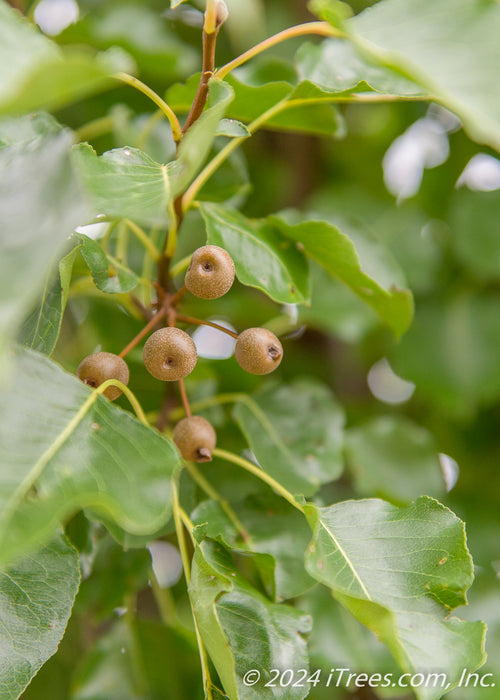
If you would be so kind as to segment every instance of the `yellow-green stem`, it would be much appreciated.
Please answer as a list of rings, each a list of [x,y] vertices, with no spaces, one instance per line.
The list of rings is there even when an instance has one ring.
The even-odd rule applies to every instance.
[[[160,256],[160,254],[157,248],[143,230],[134,222],[128,219],[124,219],[124,222],[128,227],[141,242],[150,254],[153,260],[157,262]]]
[[[150,427],[150,425],[139,402],[132,391],[128,387],[118,380],[114,379],[109,379],[101,384],[94,392],[101,395],[109,386],[114,386],[120,389],[126,397],[134,410],[138,419],[146,426]]]
[[[285,108],[286,99],[281,101],[262,114],[247,126],[249,134],[238,138],[232,139],[207,165],[201,172],[186,191],[182,199],[182,211],[185,212],[190,208],[192,202],[199,191],[206,182],[230,155],[234,151],[247,139],[252,135],[268,120]]]
[[[306,35],[319,35],[325,37],[341,37],[345,35],[339,30],[334,28],[328,22],[314,21],[291,27],[284,30],[264,40],[231,61],[216,71],[216,76],[222,80],[233,70],[268,49],[286,40]]]
[[[239,401],[243,402],[247,399],[247,395],[240,393],[224,393],[194,402],[191,405],[191,410],[195,413],[217,405],[228,403],[234,403]],[[183,408],[174,408],[169,414],[170,420],[175,421],[180,420],[184,414]]]
[[[174,521],[185,577],[188,587],[191,579],[191,569],[189,557],[184,534],[183,515],[187,517],[180,506],[179,500],[177,483],[173,479],[172,484],[172,500]],[[211,682],[207,655],[205,649],[197,623],[193,604],[190,597],[190,602],[198,645],[202,672],[203,684],[205,690],[207,694],[210,692]],[[192,536],[192,525],[188,518],[186,525],[191,536]]]
[[[228,503],[207,480],[193,462],[186,462],[186,468],[193,479],[210,498],[219,502],[221,507],[225,512],[234,525],[238,532],[246,543],[250,545],[250,538],[248,532],[235,512]]]
[[[113,130],[114,120],[112,116],[106,116],[91,121],[83,125],[75,131],[75,138],[77,142],[87,141],[108,133]]]
[[[139,134],[137,138],[136,144],[138,149],[143,149],[146,141],[152,130],[156,124],[158,122],[166,116],[161,110],[157,110],[147,121]]]
[[[142,93],[157,105],[169,121],[172,129],[173,138],[176,143],[180,142],[182,138],[182,128],[176,115],[172,109],[157,93],[144,83],[135,77],[123,72],[120,72],[113,75],[114,78],[134,88]]]
[[[190,254],[179,261],[174,265],[170,269],[170,274],[172,278],[173,278],[185,271],[189,265],[192,256]]]
[[[216,448],[212,453],[214,457],[218,457],[227,461],[231,462],[253,474],[258,478],[266,483],[300,512],[305,513],[302,505],[297,502],[293,495],[273,478],[256,465],[242,457],[228,451]]]

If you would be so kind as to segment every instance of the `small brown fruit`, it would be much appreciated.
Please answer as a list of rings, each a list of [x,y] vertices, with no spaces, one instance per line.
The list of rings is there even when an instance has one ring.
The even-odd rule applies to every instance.
[[[88,356],[82,360],[77,370],[77,377],[84,383],[94,388],[96,388],[109,379],[115,379],[127,385],[129,380],[129,370],[127,364],[122,358],[115,354],[107,352],[100,352]],[[118,387],[110,386],[102,394],[112,401],[119,397],[122,392]]]
[[[212,457],[212,452],[216,444],[216,434],[214,429],[210,423],[202,417],[198,416],[189,416],[178,422],[174,429],[173,435],[173,439],[184,459],[189,461],[202,462],[211,461]]]
[[[280,364],[283,354],[283,349],[281,344],[277,337],[270,331],[264,328],[251,328],[240,333],[237,339],[235,347],[235,357],[240,366],[249,373],[257,375],[265,375],[275,370]]]
[[[143,358],[145,366],[149,373],[156,378],[163,381],[173,381],[181,379],[191,373],[197,363],[197,355],[195,345],[190,336],[184,331],[175,327],[165,327],[154,332],[145,343],[143,351]]]
[[[185,277],[185,284],[188,290],[197,297],[205,299],[214,299],[223,296],[232,286],[235,275],[235,268],[232,258],[223,248],[213,245],[206,245],[196,250],[193,255]]]

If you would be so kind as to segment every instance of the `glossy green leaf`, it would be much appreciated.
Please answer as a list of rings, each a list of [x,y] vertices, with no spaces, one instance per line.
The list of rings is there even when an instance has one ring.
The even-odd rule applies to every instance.
[[[298,596],[313,586],[315,582],[305,571],[303,558],[310,536],[310,530],[302,515],[290,505],[269,493],[237,501],[232,506],[248,537],[245,540],[218,501],[203,501],[191,515],[193,522],[198,525],[206,522],[206,535],[212,539],[218,539],[232,549],[255,554],[255,563],[259,568],[268,593],[277,602]]]
[[[396,677],[400,675],[398,668],[385,645],[378,639],[374,633],[363,625],[332,596],[331,591],[321,585],[317,587],[297,600],[298,607],[311,615],[313,622],[312,634],[308,641],[308,645],[312,668],[320,668],[327,673],[326,679],[332,669],[348,668],[351,672],[375,674],[393,673]],[[331,686],[335,686],[340,676],[338,671],[332,677]],[[346,678],[344,673],[344,683],[338,684],[344,687]]]
[[[14,371],[0,398],[0,462],[2,469],[0,476],[0,561],[4,563],[23,552],[29,551],[50,538],[58,522],[82,507],[91,507],[117,523],[132,534],[152,533],[168,520],[171,512],[170,479],[180,467],[180,458],[173,444],[106,399],[91,392],[88,387],[43,356],[31,351],[18,349],[14,361]]]
[[[192,576],[189,590],[197,622],[202,638],[227,694],[233,700],[252,700],[257,697],[267,700],[301,700],[307,696],[309,688],[296,688],[265,687],[265,683],[271,679],[269,669],[300,669],[308,667],[306,644],[303,635],[310,631],[310,617],[288,606],[272,604],[246,582],[236,569],[228,553],[219,545],[210,540],[204,540],[196,549],[193,561]],[[261,681],[251,688],[243,683],[243,675],[251,669],[257,669],[261,674]]]
[[[224,136],[232,138],[237,138],[246,137],[251,135],[249,131],[245,125],[241,122],[237,120],[224,118],[220,121],[216,132],[216,136]]]
[[[472,561],[466,546],[464,525],[450,510],[429,497],[421,497],[405,508],[398,508],[380,500],[347,501],[325,508],[308,505],[306,510],[315,534],[306,555],[306,567],[311,576],[330,588],[334,596],[359,620],[377,634],[388,647],[402,669],[408,672],[431,673],[446,673],[449,690],[457,683],[464,668],[476,669],[485,661],[484,648],[485,625],[480,622],[465,622],[449,615],[453,609],[466,603],[466,592],[473,580]],[[440,687],[415,687],[417,698],[424,700],[437,700],[443,695]]]
[[[41,107],[50,108],[58,108],[92,93],[102,90],[112,85],[111,75],[119,70],[126,70],[130,68],[130,62],[122,52],[114,51],[108,55],[104,54],[95,58],[88,53],[74,51],[65,53],[54,43],[41,34],[36,27],[2,2],[0,8],[0,113],[16,113],[34,110]]]
[[[256,78],[257,69],[253,70],[251,66],[240,69],[226,78],[225,82],[230,85],[234,93],[234,98],[228,106],[226,116],[248,124],[283,101],[283,108],[265,121],[265,128],[313,134],[336,135],[342,132],[343,125],[339,114],[328,102],[332,102],[332,97],[311,84],[294,86],[298,79],[294,73],[285,75],[287,79],[272,79],[261,82],[260,78]],[[185,85],[173,85],[167,93],[167,100],[175,110],[187,112],[195,95],[199,77],[193,76]]]
[[[496,78],[496,66],[500,60],[500,45],[497,38],[500,28],[500,8],[497,2],[481,0],[384,0],[346,23],[349,32],[355,41],[382,63],[400,71],[415,81],[461,118],[468,133],[476,140],[500,148],[500,99],[496,90],[490,89]]]
[[[64,131],[58,134],[6,147],[0,150],[0,217],[3,226],[0,241],[0,347],[4,343],[6,337],[14,335],[24,314],[33,304],[46,276],[49,267],[64,241],[77,225],[82,223],[87,214],[81,190],[70,161],[71,134]]]
[[[219,245],[228,251],[234,260],[237,277],[242,284],[258,288],[276,301],[284,303],[302,303],[309,298],[308,266],[304,256],[283,236],[271,230],[260,222],[251,221],[235,210],[204,202],[200,207],[207,229],[207,240],[209,244]]]
[[[18,338],[19,342],[33,349],[50,356],[55,348],[60,332],[64,311],[66,307],[71,279],[73,264],[79,248],[75,247],[61,259],[58,266],[57,273],[50,271],[46,279],[40,303],[37,307],[24,322]]]
[[[346,91],[364,92],[368,90],[405,97],[412,96],[426,96],[422,88],[396,71],[382,65],[377,61],[362,53],[352,43],[345,39],[326,39],[320,44],[305,44],[299,50],[296,58],[299,75],[302,80],[312,83],[332,97],[331,93],[340,93]]]
[[[63,536],[58,536],[43,549],[32,554],[28,557],[19,559],[0,572],[0,663],[0,700],[16,700],[43,664],[56,652],[69,618],[80,581],[79,562],[77,552]]]
[[[479,406],[491,404],[500,396],[500,327],[498,323],[498,312],[500,297],[496,294],[485,295],[461,293],[453,295],[446,299],[425,302],[419,306],[414,324],[399,346],[394,348],[390,358],[395,371],[404,378],[416,382],[418,395],[427,398],[436,406],[452,415],[472,416]]]
[[[388,263],[386,254],[379,244],[357,227],[349,225],[349,236],[327,221],[311,220],[293,225],[288,223],[282,218],[274,216],[268,219],[270,225],[292,240],[296,241],[297,247],[326,269],[328,273],[336,277],[346,284],[366,303],[373,308],[398,336],[405,332],[409,325],[413,314],[413,299],[410,291],[401,288],[401,279],[396,269]]]
[[[167,209],[171,194],[170,184],[166,166],[160,165],[138,149],[126,147],[105,152],[102,156],[98,156],[89,144],[80,144],[74,148],[73,155],[74,162],[92,199],[94,216],[103,215],[114,218],[129,218],[140,224],[155,226],[165,225],[167,218]]]
[[[420,495],[441,496],[445,491],[445,484],[434,440],[430,432],[405,418],[398,416],[380,416],[362,425],[346,431],[346,457],[355,481],[356,490],[360,495],[377,496],[399,503],[407,503]]]
[[[450,239],[454,249],[461,262],[470,270],[486,280],[495,280],[500,278],[500,247],[499,243],[500,233],[498,225],[500,214],[500,191],[486,192],[473,192],[462,187],[455,194],[451,202],[449,219],[451,228],[451,234]]]
[[[78,234],[77,239],[80,243],[79,250],[87,265],[91,273],[97,288],[104,292],[111,293],[124,293],[130,291],[136,287],[138,282],[138,276],[132,271],[107,254],[97,242],[87,236],[82,234]]]
[[[270,109],[282,102],[282,109],[265,121],[265,128],[310,134],[339,135],[342,131],[342,121],[338,112],[327,102],[331,102],[331,96],[324,95],[315,86],[304,84],[295,85],[297,78],[291,75],[293,82],[278,80],[255,81],[251,69],[243,69],[226,78],[236,95],[228,110],[229,115],[244,122],[251,122]]]
[[[342,454],[344,414],[342,409],[326,386],[312,379],[296,379],[288,384],[268,388],[253,397],[249,397],[235,406],[233,415],[248,441],[250,447],[262,469],[295,494],[311,495],[322,485],[339,477],[343,468]],[[314,416],[314,421],[307,420],[306,416]]]
[[[217,79],[212,79],[209,84],[209,97],[207,106],[200,117],[188,130],[179,146],[177,159],[169,164],[168,171],[172,181],[172,191],[174,197],[184,190],[197,173],[204,163],[209,153],[220,122],[225,115],[228,105],[233,98],[233,89],[226,83]]]

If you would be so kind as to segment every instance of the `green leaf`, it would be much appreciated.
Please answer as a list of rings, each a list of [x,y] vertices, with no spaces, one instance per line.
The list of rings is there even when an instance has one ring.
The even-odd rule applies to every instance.
[[[243,123],[237,120],[224,118],[220,121],[216,132],[216,136],[224,136],[234,138],[248,137],[252,134]]]
[[[324,332],[338,337],[345,342],[352,343],[358,342],[378,324],[379,320],[373,309],[365,304],[347,287],[338,280],[330,276],[323,267],[311,260],[310,265],[310,274],[312,286],[311,301],[310,306],[302,305],[299,309],[299,323],[305,323]]]
[[[151,556],[144,543],[141,549],[133,549],[128,551],[114,541],[111,537],[99,533],[99,523],[93,523],[94,532],[91,531],[90,540],[92,548],[90,555],[91,563],[82,582],[75,606],[76,614],[87,614],[91,609],[93,619],[99,622],[112,618],[115,610],[123,605],[126,597],[146,587],[151,573]]]
[[[308,644],[312,668],[322,668],[327,674],[333,669],[347,668],[356,673],[383,674],[392,672],[396,677],[400,675],[396,664],[385,645],[368,629],[357,620],[341,605],[333,597],[326,587],[318,586],[297,601],[299,608],[310,614],[313,619],[313,628]],[[336,684],[341,673],[337,672],[332,678],[332,687]],[[346,676],[344,675],[342,686],[345,686]]]
[[[0,217],[3,226],[0,241],[0,346],[4,344],[7,337],[15,335],[18,329],[19,321],[34,303],[37,293],[42,286],[50,265],[64,241],[77,225],[81,224],[87,215],[80,187],[70,162],[71,134],[64,131],[58,134],[7,147],[0,151]]]
[[[309,134],[342,135],[343,125],[340,115],[332,105],[326,103],[331,101],[331,95],[325,96],[320,90],[309,84],[294,85],[296,77],[293,83],[283,80],[267,81],[261,84],[255,84],[252,72],[247,69],[238,71],[226,79],[233,88],[236,96],[228,109],[228,115],[247,123],[255,120],[262,114],[281,102],[283,108],[277,113],[266,120],[265,125],[266,129],[304,133]]]
[[[400,289],[401,280],[392,265],[388,263],[386,254],[379,244],[358,227],[349,227],[349,235],[341,231],[335,226],[325,221],[307,221],[293,225],[286,222],[283,218],[273,216],[268,218],[269,224],[287,237],[297,242],[297,247],[326,269],[328,273],[338,278],[348,286],[366,303],[372,307],[391,328],[397,337],[403,334],[410,324],[413,313],[413,300],[410,290]]]
[[[429,300],[420,304],[412,327],[399,346],[395,347],[390,357],[392,366],[399,375],[416,383],[418,394],[429,399],[436,406],[452,415],[472,416],[479,406],[491,404],[500,396],[500,327],[498,323],[498,311],[500,300],[498,294],[480,294],[459,293],[444,299]]]
[[[299,50],[296,57],[298,72],[301,79],[312,83],[325,92],[324,96],[334,97],[334,93],[342,93],[346,91],[364,92],[372,90],[381,93],[405,97],[414,96],[427,96],[426,92],[418,85],[395,70],[382,65],[375,59],[370,60],[369,56],[362,52],[351,42],[345,39],[336,38],[326,40],[319,44],[304,44]]]
[[[29,22],[2,2],[0,8],[0,113],[16,113],[30,111],[41,107],[55,109],[95,92],[102,90],[112,85],[111,75],[119,70],[126,70],[130,68],[130,62],[122,52],[115,51],[94,58],[90,53],[74,51],[64,53],[56,44],[45,37]]]
[[[10,146],[31,141],[39,137],[50,136],[55,135],[60,133],[63,127],[57,122],[55,118],[45,112],[13,117],[4,117],[0,118],[0,147]]]
[[[285,303],[303,303],[309,299],[308,267],[304,256],[281,235],[260,222],[253,222],[235,210],[213,204],[203,203],[199,206],[207,228],[207,243],[218,245],[227,250],[234,260],[237,277],[241,283],[261,290],[275,301]]]
[[[457,255],[462,263],[474,273],[487,280],[496,280],[500,278],[500,253],[498,221],[500,216],[500,192],[473,192],[465,188],[460,188],[454,195],[451,202],[449,219],[452,232],[450,240]]]
[[[177,159],[169,164],[168,168],[172,183],[172,193],[175,197],[184,190],[203,165],[209,153],[220,122],[224,116],[228,105],[233,98],[233,90],[228,84],[220,80],[214,78],[209,81],[209,97],[207,105],[199,119],[189,128],[179,146]]]
[[[138,619],[131,621],[129,625],[119,622],[99,638],[78,666],[70,700],[136,700],[139,696],[152,699],[171,698],[178,700],[191,700],[202,697],[201,676],[195,638],[183,628],[167,627],[154,620]]]
[[[157,163],[138,149],[126,147],[105,152],[102,156],[98,156],[89,144],[79,144],[73,151],[74,162],[92,199],[94,216],[103,214],[113,218],[129,218],[140,224],[155,226],[165,225],[167,221],[167,208],[171,197],[169,177],[166,166]]]
[[[235,525],[221,506],[219,502],[208,500],[199,504],[190,517],[197,526],[206,523],[206,536],[212,539],[218,539],[233,550],[253,553],[270,597],[277,602],[300,595],[313,586],[315,582],[304,570],[304,553],[310,538],[310,531],[302,515],[285,501],[268,493],[248,497],[243,501],[235,502],[232,506],[247,534],[247,540],[242,538]]]
[[[353,14],[352,10],[347,3],[340,0],[309,0],[308,5],[308,10],[323,20],[328,21],[336,26],[342,26],[343,21]]]
[[[87,236],[79,233],[76,238],[80,243],[79,249],[91,273],[97,288],[104,292],[111,293],[124,293],[130,291],[136,287],[138,282],[138,278],[136,274],[113,258],[106,254],[100,245],[95,241]]]
[[[359,427],[349,429],[346,433],[346,457],[355,481],[356,490],[362,495],[375,495],[401,504],[408,503],[419,495],[441,496],[446,490],[434,440],[430,432],[401,416],[380,416]]]
[[[73,264],[78,250],[77,246],[63,257],[59,263],[56,275],[51,270],[46,279],[40,304],[30,315],[23,324],[18,341],[23,344],[46,355],[50,356],[55,348],[60,332],[64,311],[66,307],[71,279]]]
[[[356,42],[383,64],[403,72],[461,118],[465,128],[472,138],[500,149],[500,96],[491,87],[496,78],[496,67],[500,60],[500,46],[498,39],[500,28],[500,7],[497,2],[481,0],[383,0],[346,23],[348,31]]]
[[[57,38],[58,43],[73,45],[89,45],[93,47],[115,51],[118,46],[134,59],[129,68],[115,69],[135,74],[137,67],[143,81],[149,84],[167,84],[197,70],[199,63],[198,51],[191,44],[181,39],[176,31],[178,24],[175,20],[169,21],[154,7],[146,4],[133,2],[119,3],[103,1],[89,11],[80,12],[80,19],[66,28]],[[143,98],[139,99],[144,104]]]
[[[0,572],[0,648],[0,700],[16,700],[46,660],[56,652],[69,618],[80,580],[79,562],[77,552],[63,536],[58,536],[43,549],[15,562]]]
[[[249,445],[262,469],[295,494],[312,495],[322,485],[339,477],[343,468],[342,454],[344,415],[342,409],[326,386],[312,379],[296,379],[288,384],[266,389],[253,397],[247,397],[236,405],[233,415],[248,441]],[[314,421],[307,420],[307,416],[314,416]]]
[[[169,519],[171,512],[171,477],[180,469],[180,458],[173,444],[106,399],[91,392],[88,387],[43,356],[21,348],[16,354],[11,382],[3,389],[0,400],[0,552],[1,564],[32,549],[50,538],[58,522],[83,507],[91,507],[133,534],[151,534]]]
[[[228,553],[219,545],[210,540],[206,540],[196,547],[189,590],[198,626],[204,643],[221,679],[225,691],[232,700],[252,700],[257,697],[263,700],[301,700],[307,696],[309,688],[280,688],[264,687],[266,682],[271,679],[269,671],[273,668],[308,669],[306,643],[302,635],[310,632],[310,617],[288,606],[272,604],[246,582],[236,569]],[[244,674],[251,669],[257,669],[261,674],[260,682],[252,688],[245,685],[243,681]]]
[[[452,512],[431,498],[421,497],[405,508],[398,508],[380,500],[346,501],[324,509],[308,504],[306,510],[315,534],[306,555],[306,567],[311,576],[330,588],[334,596],[359,620],[377,634],[388,647],[402,669],[408,672],[431,673],[446,673],[450,689],[457,684],[463,669],[476,669],[485,661],[484,646],[485,624],[480,622],[465,622],[449,615],[453,609],[466,603],[466,592],[473,580],[472,561],[466,546],[464,525]],[[443,695],[440,688],[433,687],[414,689],[419,700],[437,700]]]
[[[226,83],[231,86],[235,96],[227,108],[226,116],[247,123],[252,122],[262,114],[283,101],[283,109],[265,121],[265,128],[311,134],[338,135],[342,133],[343,125],[340,115],[328,102],[332,102],[332,97],[309,84],[294,86],[298,79],[292,68],[291,75],[287,72],[286,79],[278,79],[272,74],[267,75],[262,83],[260,74],[268,72],[258,64],[257,68],[247,67],[239,69],[225,79]],[[171,87],[167,93],[167,100],[174,110],[180,112],[188,112],[194,98],[199,80],[199,76],[193,76],[184,85],[178,84]]]

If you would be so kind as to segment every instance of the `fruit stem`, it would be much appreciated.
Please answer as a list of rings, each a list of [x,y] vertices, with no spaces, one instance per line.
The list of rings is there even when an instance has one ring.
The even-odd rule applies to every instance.
[[[192,415],[188,399],[186,392],[184,380],[182,377],[178,382],[182,402],[186,416],[189,417]]]
[[[120,72],[113,75],[114,78],[132,87],[141,92],[156,104],[167,118],[171,127],[174,140],[177,145],[182,139],[183,133],[182,128],[176,115],[169,105],[153,90],[147,85],[133,76],[123,72]]]
[[[212,453],[214,457],[218,457],[225,460],[233,463],[241,467],[247,471],[253,474],[266,483],[300,512],[304,514],[304,508],[285,487],[278,483],[275,479],[265,472],[258,466],[240,456],[225,450],[215,448]]]
[[[123,358],[150,332],[166,314],[166,310],[163,306],[150,320],[143,328],[129,343],[119,354],[119,357]]]
[[[199,400],[191,405],[191,409],[196,413],[210,407],[228,403],[246,402],[247,396],[242,393],[224,393],[218,395]],[[182,417],[180,408],[176,408],[169,412],[169,418],[174,421],[178,420]]]
[[[210,321],[198,319],[198,318],[176,314],[176,318],[180,321],[190,324],[197,325],[204,325],[212,327],[218,330],[227,334],[236,339],[238,338],[238,334],[216,323]]]
[[[175,307],[179,302],[187,291],[187,287],[185,285],[179,289],[171,298],[170,301],[170,305],[171,307]]]
[[[297,37],[314,34],[326,37],[341,37],[346,35],[325,21],[313,21],[291,27],[280,32],[262,41],[231,61],[226,64],[216,71],[216,77],[223,79],[233,70],[264,51],[286,40]]]
[[[251,546],[251,540],[248,532],[241,522],[237,515],[230,505],[216,490],[207,480],[193,462],[186,462],[186,469],[197,484],[211,499],[216,500],[232,522],[243,540],[248,546]]]

